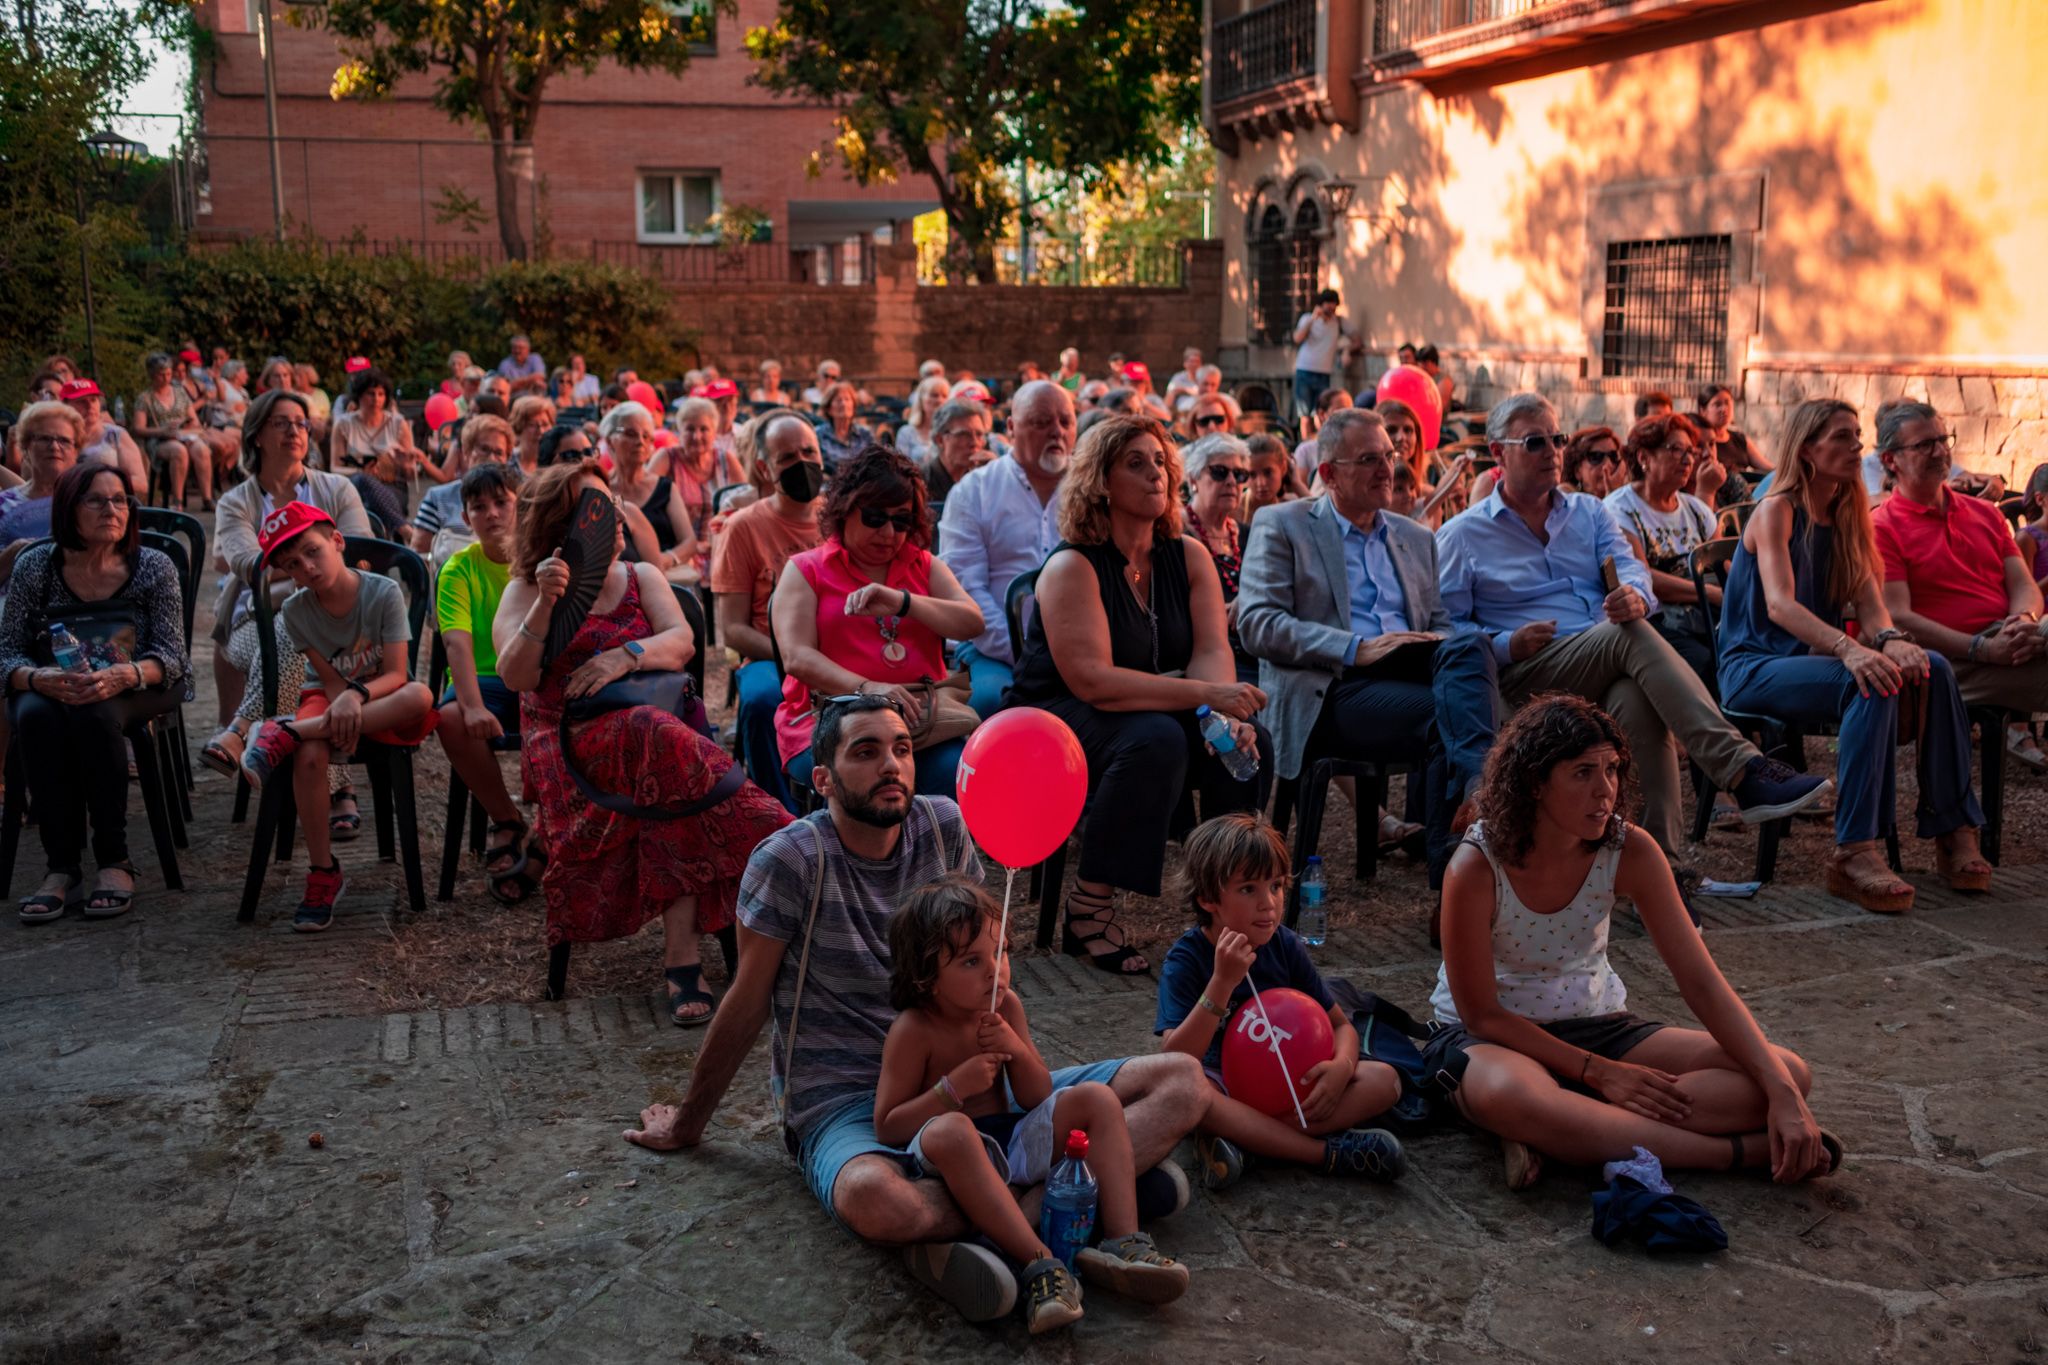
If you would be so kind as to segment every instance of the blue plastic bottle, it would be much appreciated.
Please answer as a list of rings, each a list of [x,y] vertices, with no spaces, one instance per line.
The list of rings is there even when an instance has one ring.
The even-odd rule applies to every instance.
[[[1066,1140],[1065,1158],[1056,1165],[1046,1181],[1039,1232],[1050,1253],[1073,1271],[1078,1251],[1090,1244],[1095,1223],[1098,1193],[1097,1182],[1085,1161],[1090,1141],[1083,1130],[1071,1130]]]
[[[1239,781],[1250,781],[1258,772],[1258,762],[1252,755],[1239,748],[1225,718],[1217,714],[1207,705],[1197,708],[1196,715],[1201,734],[1213,749],[1232,777]]]
[[[1308,860],[1299,885],[1299,907],[1295,928],[1299,937],[1310,946],[1322,946],[1327,940],[1327,911],[1324,903],[1326,891],[1321,857],[1313,854]]]

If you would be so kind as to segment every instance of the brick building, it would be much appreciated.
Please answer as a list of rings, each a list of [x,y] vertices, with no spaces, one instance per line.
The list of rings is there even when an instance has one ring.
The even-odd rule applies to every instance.
[[[519,208],[530,240],[537,226],[552,236],[557,251],[641,264],[682,283],[713,264],[703,223],[721,204],[748,205],[769,216],[769,242],[748,248],[744,274],[750,279],[845,278],[862,274],[876,231],[935,207],[927,186],[915,179],[864,189],[834,169],[809,179],[806,160],[832,138],[833,120],[826,107],[774,97],[747,82],[753,67],[742,46],[745,29],[772,21],[775,0],[739,0],[737,18],[720,17],[712,41],[680,78],[602,68],[592,76],[564,75],[550,82],[532,149],[533,174]],[[291,6],[274,5],[279,148],[288,227],[332,240],[358,235],[376,242],[426,243],[431,253],[499,255],[490,152],[482,126],[451,123],[428,103],[432,82],[416,77],[383,102],[335,101],[328,92],[340,59],[334,39],[323,30],[291,26]],[[202,0],[198,15],[218,36],[218,60],[199,71],[206,170],[196,221],[199,240],[235,240],[272,231],[271,173],[266,137],[257,0]],[[466,224],[446,211],[466,199],[481,208]]]

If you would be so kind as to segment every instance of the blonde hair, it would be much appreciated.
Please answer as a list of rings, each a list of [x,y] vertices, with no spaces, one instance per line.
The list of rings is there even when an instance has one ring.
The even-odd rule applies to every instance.
[[[459,451],[467,459],[474,456],[477,444],[484,435],[494,433],[503,435],[516,451],[517,442],[511,425],[507,420],[488,413],[479,413],[469,418],[464,422],[459,439]]]
[[[523,422],[538,415],[543,430],[555,424],[558,414],[554,402],[542,396],[529,394],[515,400],[508,413],[510,425],[516,430]]]
[[[1185,478],[1179,449],[1167,427],[1151,415],[1113,414],[1091,425],[1079,438],[1064,483],[1058,521],[1061,538],[1075,545],[1105,544],[1110,534],[1110,515],[1107,485],[1110,468],[1135,440],[1149,434],[1160,443],[1166,458],[1167,508],[1153,525],[1155,543],[1178,539],[1183,525],[1179,490]]]
[[[1851,600],[1864,582],[1882,581],[1881,562],[1874,543],[1868,496],[1860,478],[1852,478],[1839,486],[1828,509],[1833,531],[1831,559],[1826,586],[1829,601],[1837,607]],[[1857,419],[1860,438],[1860,414],[1852,404],[1832,399],[1816,399],[1804,402],[1793,412],[1784,436],[1778,472],[1768,496],[1792,499],[1794,506],[1804,508],[1806,490],[1813,477],[1811,461],[1806,452],[1838,416],[1845,414]]]

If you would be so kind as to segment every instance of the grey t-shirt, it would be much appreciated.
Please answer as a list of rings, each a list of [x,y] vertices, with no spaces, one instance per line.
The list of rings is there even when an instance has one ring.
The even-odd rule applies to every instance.
[[[287,599],[280,611],[292,643],[307,653],[323,656],[345,680],[367,681],[382,671],[385,645],[410,643],[410,632],[402,589],[390,579],[367,572],[359,572],[360,585],[353,610],[337,618],[324,610],[310,589],[301,589]],[[315,678],[308,676],[307,686],[316,686]]]
[[[872,1096],[878,1083],[884,1041],[897,1013],[889,1003],[889,919],[906,894],[952,870],[964,871],[979,882],[983,875],[956,802],[943,797],[920,797],[905,821],[894,857],[877,863],[847,852],[826,809],[791,824],[761,842],[750,857],[738,895],[737,920],[749,930],[788,944],[774,985],[771,1085],[787,1095],[787,1123],[798,1132],[829,1108],[857,1096]],[[783,1062],[820,839],[824,843],[825,866],[790,1077],[783,1076]]]

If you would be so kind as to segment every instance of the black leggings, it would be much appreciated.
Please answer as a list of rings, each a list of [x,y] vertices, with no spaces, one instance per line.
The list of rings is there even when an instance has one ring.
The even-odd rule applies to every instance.
[[[95,863],[100,869],[127,861],[126,817],[129,782],[123,732],[134,719],[166,713],[178,704],[179,694],[168,688],[151,688],[84,706],[70,706],[36,693],[16,693],[8,704],[13,736],[27,780],[50,873],[82,875],[81,857],[89,817]]]
[[[1069,696],[1035,703],[1059,717],[1074,731],[1088,757],[1090,794],[1081,837],[1080,878],[1148,896],[1159,895],[1167,841],[1184,790],[1191,785],[1200,797],[1200,817],[1263,809],[1272,785],[1272,742],[1269,733],[1255,723],[1261,768],[1251,781],[1237,782],[1202,741],[1192,712],[1105,712]]]

